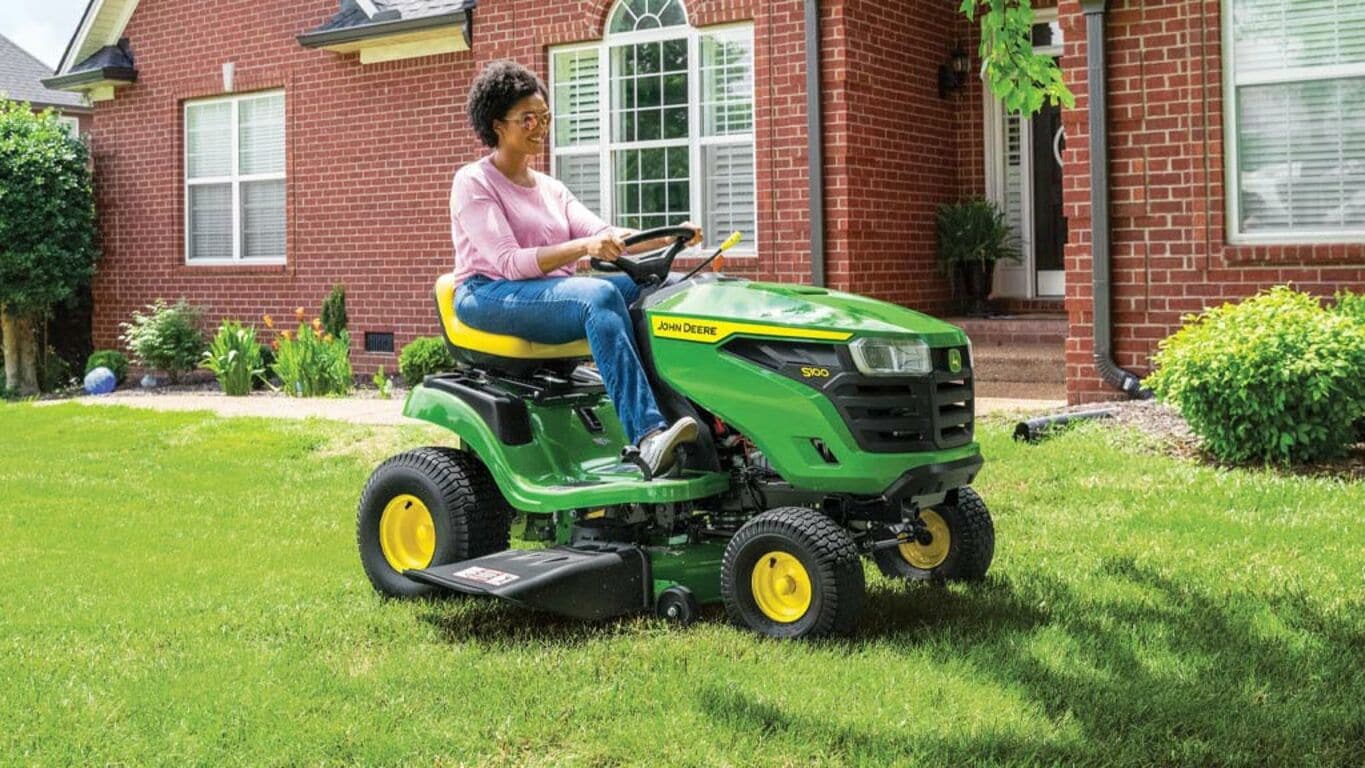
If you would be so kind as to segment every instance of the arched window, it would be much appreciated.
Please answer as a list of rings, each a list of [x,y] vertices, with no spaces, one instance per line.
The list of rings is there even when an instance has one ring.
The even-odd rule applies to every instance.
[[[559,47],[550,51],[551,98],[556,120],[552,144],[553,172],[587,205],[618,226],[645,229],[692,219],[705,227],[707,244],[720,242],[737,229],[745,234],[743,249],[753,253],[756,234],[753,113],[753,49],[751,24],[702,29],[690,26],[683,0],[619,0],[609,15],[603,42]]]
[[[615,34],[674,26],[687,26],[686,13],[681,0],[645,0],[623,0],[615,5],[606,27],[610,34]]]

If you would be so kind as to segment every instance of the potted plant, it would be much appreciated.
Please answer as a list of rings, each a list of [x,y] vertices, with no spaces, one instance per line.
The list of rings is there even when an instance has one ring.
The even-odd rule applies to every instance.
[[[969,300],[969,315],[981,316],[989,314],[987,301],[992,289],[992,279],[996,262],[1003,260],[1019,261],[1020,256],[1018,242],[1006,221],[1004,214],[993,202],[977,198],[941,205],[937,215],[937,256],[940,269],[949,279],[955,296],[960,284]]]

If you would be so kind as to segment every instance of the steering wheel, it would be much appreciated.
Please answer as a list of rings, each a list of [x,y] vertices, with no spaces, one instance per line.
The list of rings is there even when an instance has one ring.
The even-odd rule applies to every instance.
[[[607,272],[620,271],[630,276],[637,284],[647,286],[664,282],[678,253],[682,251],[695,232],[691,227],[669,226],[639,232],[624,239],[624,243],[627,247],[650,240],[667,237],[674,239],[671,244],[651,252],[636,256],[620,255],[613,263],[593,257],[590,262],[593,269]]]

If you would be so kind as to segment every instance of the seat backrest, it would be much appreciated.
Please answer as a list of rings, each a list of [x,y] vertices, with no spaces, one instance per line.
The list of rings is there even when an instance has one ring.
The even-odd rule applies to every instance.
[[[454,297],[456,286],[453,272],[441,275],[435,285],[435,297],[444,335],[447,341],[453,345],[458,346],[457,339],[457,325],[454,304]]]

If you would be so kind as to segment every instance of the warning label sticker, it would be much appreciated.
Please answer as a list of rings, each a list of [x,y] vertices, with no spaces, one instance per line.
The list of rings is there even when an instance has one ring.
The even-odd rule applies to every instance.
[[[521,578],[517,575],[482,567],[469,567],[452,574],[455,577],[495,586],[504,585]]]

